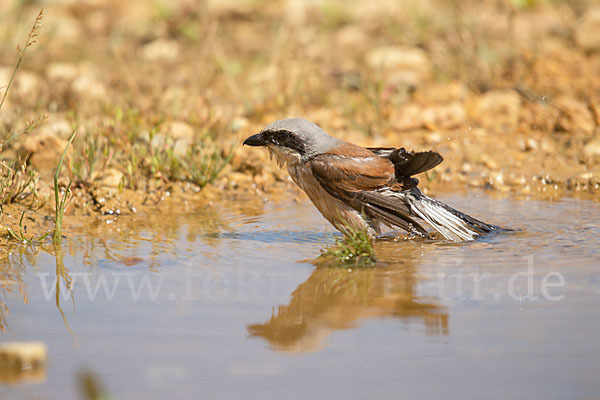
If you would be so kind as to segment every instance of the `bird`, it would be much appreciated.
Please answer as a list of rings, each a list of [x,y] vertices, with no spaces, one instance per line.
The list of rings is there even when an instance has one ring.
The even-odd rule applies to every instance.
[[[273,122],[259,132],[245,139],[242,145],[266,147],[279,166],[286,167],[291,178],[305,193],[321,214],[339,231],[345,234],[353,230],[365,229],[372,238],[403,230],[413,237],[432,238],[431,232],[423,226],[423,221],[448,240],[456,242],[472,241],[484,234],[501,228],[476,219],[424,194],[418,187],[419,180],[413,176],[425,172],[439,165],[443,160],[441,155],[433,151],[413,152],[403,148],[383,147],[363,147],[331,136],[316,124],[301,118],[289,118]]]

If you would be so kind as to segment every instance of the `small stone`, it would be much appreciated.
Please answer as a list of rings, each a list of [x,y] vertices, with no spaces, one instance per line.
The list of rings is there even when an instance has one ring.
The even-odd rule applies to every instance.
[[[430,129],[450,129],[458,127],[464,124],[467,120],[467,116],[464,108],[462,104],[458,102],[453,102],[449,104],[426,107],[423,111],[422,119],[425,126]]]
[[[45,73],[47,78],[52,81],[73,81],[77,76],[79,72],[78,68],[74,64],[70,63],[60,62],[50,63],[46,69]]]
[[[59,159],[63,152],[67,142],[53,134],[45,133],[41,133],[34,135],[28,135],[24,137],[20,146],[17,151],[21,159],[26,160],[36,169],[41,172],[49,172],[56,168]]]
[[[441,133],[437,132],[433,132],[426,134],[424,137],[426,143],[430,145],[437,144],[443,141],[443,137]]]
[[[533,130],[545,132],[550,132],[554,130],[559,116],[559,112],[556,108],[549,105],[537,103],[538,102],[525,102],[522,106],[519,113],[519,126],[521,132],[529,132]]]
[[[578,24],[576,24],[575,37],[577,44],[585,50],[600,50],[600,7],[594,7],[587,10]]]
[[[492,159],[488,155],[484,155],[482,158],[482,161],[487,168],[491,170],[497,170],[498,168],[498,164]]]
[[[189,151],[192,146],[192,139],[188,138],[180,138],[175,140],[175,142],[173,146],[173,153],[176,157],[183,158],[187,156]]]
[[[55,136],[64,139],[68,139],[73,132],[73,127],[71,123],[65,119],[61,117],[52,117],[37,129],[38,133],[39,134],[47,136]]]
[[[20,69],[16,74],[9,93],[9,99],[11,95],[24,98],[27,97],[34,97],[36,94],[41,84],[41,80],[35,73]],[[4,89],[8,84],[14,70],[14,67],[0,66],[0,85],[3,89],[0,90],[0,93],[4,94]]]
[[[570,97],[561,97],[556,100],[555,105],[559,109],[560,113],[557,123],[557,127],[562,130],[568,132],[577,132],[592,133],[595,128],[594,118],[590,110],[585,103]]]
[[[107,92],[105,86],[96,77],[91,74],[84,73],[76,78],[72,83],[71,87],[74,93],[76,93],[79,97],[88,99],[93,98],[93,99],[102,100],[107,98]]]
[[[482,127],[495,131],[501,131],[506,132],[514,129],[517,125],[521,103],[521,97],[516,91],[510,90],[495,90],[486,93],[478,99],[474,108],[474,118],[481,123]]]
[[[251,175],[242,173],[240,172],[231,172],[227,177],[230,183],[231,184],[235,187],[246,186],[251,183],[253,182],[253,178]]]
[[[238,117],[234,118],[231,124],[231,131],[236,132],[242,129],[244,129],[248,127],[249,123],[248,119],[243,117]]]
[[[384,46],[373,49],[366,54],[366,60],[367,64],[371,69],[384,72],[392,83],[401,83],[416,86],[430,78],[432,67],[431,62],[423,49],[414,47],[394,46]]]
[[[596,125],[600,126],[600,96],[596,96],[590,99],[590,107],[594,114],[595,118]]]
[[[600,138],[596,138],[584,145],[583,151],[584,155],[591,157],[594,156],[600,156]]]
[[[420,105],[414,104],[407,104],[395,112],[390,118],[390,123],[393,128],[400,131],[412,130],[421,128],[424,124],[422,111],[423,109]]]
[[[440,104],[444,104],[463,101],[467,93],[466,87],[461,83],[457,81],[448,83],[442,84],[431,84],[418,87],[412,96],[413,101],[423,105]]]
[[[194,136],[194,128],[190,125],[184,122],[180,121],[173,121],[165,124],[162,130],[170,137],[175,139],[184,138],[192,140]]]
[[[116,169],[112,168],[108,168],[101,177],[99,182],[101,186],[116,188],[120,187],[124,174],[120,171]]]
[[[4,342],[0,344],[0,378],[3,383],[12,382],[16,382],[24,380],[29,380],[34,381],[43,380],[45,376],[45,368],[47,356],[47,348],[45,344],[41,342]]]
[[[368,38],[364,30],[360,27],[354,24],[353,24],[342,27],[336,33],[335,38],[336,44],[340,47],[354,50],[358,48],[363,48],[368,42]]]
[[[180,50],[178,42],[174,40],[158,39],[143,46],[141,50],[142,57],[146,60],[151,61],[175,61],[179,54]]]

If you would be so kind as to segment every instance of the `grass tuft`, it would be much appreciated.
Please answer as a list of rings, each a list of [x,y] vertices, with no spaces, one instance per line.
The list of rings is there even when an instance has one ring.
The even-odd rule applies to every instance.
[[[185,163],[186,164],[190,175],[189,179],[194,183],[200,187],[204,187],[208,184],[213,184],[219,174],[231,160],[234,153],[231,149],[228,154],[224,155],[220,149],[214,149],[211,151],[207,151],[201,147],[203,146],[193,145]]]
[[[26,236],[26,227],[23,227],[23,220],[25,213],[23,210],[19,223],[19,232],[15,232],[12,228],[7,228],[10,235],[17,241],[28,246],[41,244],[43,241],[51,232],[47,232],[47,233],[37,237],[33,234],[30,238]]]
[[[68,194],[69,194],[72,181],[70,181],[61,199],[59,195],[58,180],[64,159],[69,147],[74,139],[77,132],[74,130],[59,160],[54,176],[55,209],[55,228],[53,234],[53,243],[56,245],[60,244],[62,237],[62,222]]]
[[[357,228],[346,227],[344,230],[344,235],[342,239],[338,239],[335,244],[322,252],[321,257],[328,258],[345,265],[368,267],[374,265],[376,260],[372,240],[366,228],[355,229]]]
[[[35,182],[35,170],[26,170],[25,165],[17,166],[17,163],[5,164],[7,163],[0,162],[0,205],[15,202],[25,195],[24,193],[27,188],[32,186]]]

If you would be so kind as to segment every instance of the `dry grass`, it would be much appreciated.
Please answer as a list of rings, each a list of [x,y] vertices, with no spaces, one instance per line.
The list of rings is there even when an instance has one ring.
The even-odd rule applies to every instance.
[[[598,62],[595,53],[577,49],[573,42],[578,24],[591,3],[584,1],[469,1],[443,0],[384,2],[373,8],[368,1],[356,0],[343,7],[327,0],[308,3],[247,1],[233,3],[136,1],[124,3],[108,0],[104,3],[75,5],[59,1],[47,8],[44,30],[40,30],[40,13],[22,48],[17,51],[17,62],[11,59],[15,41],[25,24],[17,15],[34,15],[34,5],[6,7],[0,21],[0,65],[16,65],[0,104],[0,137],[6,138],[1,154],[3,183],[0,202],[19,200],[35,164],[25,171],[14,161],[25,136],[51,134],[66,140],[70,131],[55,133],[55,125],[79,130],[71,160],[74,188],[90,193],[107,188],[106,173],[123,174],[117,189],[147,193],[162,192],[174,181],[190,182],[199,189],[212,183],[221,188],[240,187],[231,183],[234,171],[262,176],[257,188],[266,191],[282,179],[272,166],[252,153],[235,154],[241,139],[279,117],[300,116],[311,119],[338,136],[361,142],[435,148],[449,156],[446,172],[427,178],[438,182],[448,178],[449,173],[466,175],[462,184],[489,170],[479,156],[488,144],[481,137],[488,137],[507,152],[501,156],[518,172],[515,131],[526,144],[534,140],[539,146],[527,154],[536,156],[525,164],[531,165],[546,159],[539,143],[556,140],[553,131],[562,129],[560,123],[545,122],[542,139],[538,134],[541,122],[564,112],[551,104],[554,97],[569,96],[593,110],[590,100],[600,89],[600,80],[591,73]],[[522,109],[502,137],[493,128],[474,138],[469,128],[487,128],[476,113],[480,95],[495,89],[517,90]],[[451,103],[463,110],[466,117],[453,126],[439,117],[410,129],[398,126],[404,106],[416,104],[423,108]],[[425,69],[409,60],[397,61],[393,68],[380,68],[369,61],[373,49],[400,48],[422,51]],[[40,167],[40,189],[53,189],[48,171]],[[448,143],[425,139],[429,132],[456,139]],[[170,129],[175,124],[184,124],[188,132],[174,134]],[[577,144],[579,149],[590,140],[590,128]],[[523,116],[529,108],[541,114],[526,121]],[[463,91],[444,92],[450,82]],[[431,88],[442,88],[441,96],[428,94]],[[471,167],[467,174],[456,171],[467,163]],[[474,142],[482,146],[470,153]],[[556,164],[556,171],[563,171],[565,166]]]

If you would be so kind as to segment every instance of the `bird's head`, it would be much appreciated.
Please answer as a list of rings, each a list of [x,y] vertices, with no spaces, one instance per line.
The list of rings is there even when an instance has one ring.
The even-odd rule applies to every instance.
[[[267,147],[271,155],[275,155],[278,165],[298,163],[312,156],[323,153],[330,149],[339,141],[329,135],[318,126],[307,120],[296,118],[277,120],[266,127],[260,132],[247,138],[242,144],[252,146],[260,146]]]

